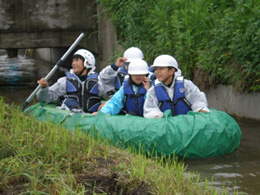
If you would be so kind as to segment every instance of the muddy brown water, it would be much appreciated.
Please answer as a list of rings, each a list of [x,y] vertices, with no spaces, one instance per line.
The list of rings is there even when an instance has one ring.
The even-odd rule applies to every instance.
[[[223,157],[202,159],[186,160],[184,162],[188,171],[194,172],[196,175],[200,174],[201,181],[209,180],[216,187],[221,191],[223,184],[227,188],[230,195],[236,190],[245,194],[260,194],[260,142],[259,144],[260,136],[260,121],[256,121],[239,118],[235,118],[239,125],[242,131],[242,138],[240,146],[237,150],[230,154]],[[29,96],[37,86],[36,81],[42,77],[46,76],[51,69],[53,65],[46,64],[27,57],[23,55],[19,55],[15,58],[9,58],[4,52],[0,53],[0,96],[4,97],[6,102],[10,104],[22,105]],[[50,80],[50,83],[54,83],[58,78],[64,75],[64,71],[59,70]],[[32,103],[36,103],[35,99]]]

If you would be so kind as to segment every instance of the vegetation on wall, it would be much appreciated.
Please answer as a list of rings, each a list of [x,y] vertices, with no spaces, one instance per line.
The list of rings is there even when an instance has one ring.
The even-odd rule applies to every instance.
[[[237,90],[244,91],[260,91],[260,1],[256,0],[233,0],[229,1],[223,0],[215,0],[211,1],[203,0],[155,0],[151,1],[137,0],[97,0],[109,14],[114,25],[115,25],[119,43],[125,48],[136,46],[141,48],[145,54],[145,58],[149,63],[153,62],[154,58],[161,54],[170,54],[176,58],[183,73],[187,78],[195,80],[199,84],[228,84],[234,86]]]

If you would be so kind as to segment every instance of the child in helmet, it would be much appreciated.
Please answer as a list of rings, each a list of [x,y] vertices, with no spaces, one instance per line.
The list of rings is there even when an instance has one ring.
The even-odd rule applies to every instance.
[[[155,59],[153,64],[154,65],[150,66],[155,68],[155,74],[157,78],[153,87],[151,87],[147,93],[147,97],[144,104],[144,118],[160,118],[163,116],[163,112],[167,110],[171,110],[172,116],[183,114],[187,114],[187,112],[191,110],[195,112],[209,112],[207,101],[205,94],[199,90],[199,89],[192,81],[184,79],[185,78],[175,73],[180,70],[178,70],[178,64],[176,60],[172,56],[168,55],[160,55]]]
[[[147,90],[150,88],[150,82],[148,78],[147,79],[148,71],[148,67],[147,63],[143,60],[139,59],[135,59],[130,62],[128,69],[129,78],[125,80],[120,88],[114,95],[100,111],[107,114],[112,114],[112,115],[120,113],[120,112],[123,108],[127,112],[126,113],[138,116],[143,116],[143,106]]]
[[[112,64],[103,69],[100,73],[100,78],[102,85],[104,89],[104,98],[109,99],[119,90],[123,83],[125,78],[128,74],[128,70],[127,69],[130,62],[135,59],[143,59],[144,57],[143,53],[139,48],[135,47],[132,47],[127,49],[124,53],[123,57],[118,58],[115,63]]]
[[[57,102],[61,96],[65,99],[62,103],[61,108],[69,110],[75,110],[87,112],[92,113],[98,110],[99,105],[100,107],[101,100],[102,88],[98,76],[98,74],[94,72],[95,68],[95,58],[92,53],[85,49],[79,49],[74,53],[72,61],[72,70],[66,73],[66,76],[59,79],[56,83],[49,87],[49,85],[45,78],[41,78],[38,82],[42,88],[37,94],[37,99],[41,102],[46,102],[44,103],[53,102]]]

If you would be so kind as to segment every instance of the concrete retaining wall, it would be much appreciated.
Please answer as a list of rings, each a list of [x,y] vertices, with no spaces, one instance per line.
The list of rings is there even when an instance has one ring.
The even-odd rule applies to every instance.
[[[232,115],[258,120],[260,120],[260,93],[250,93],[246,94],[244,93],[240,93],[236,91],[230,86],[219,85],[217,88],[206,91],[204,91],[206,94],[208,101],[209,107],[216,108],[216,109],[224,111]]]
[[[112,24],[110,20],[108,15],[106,14],[101,6],[99,6],[97,11],[99,16],[98,19],[98,42],[96,39],[92,39],[93,43],[90,44],[90,47],[80,47],[80,46],[76,48],[72,54],[77,50],[77,48],[85,48],[89,50],[95,55],[96,59],[96,71],[99,72],[104,68],[110,64],[112,63],[112,57],[113,53],[115,50],[120,51],[123,53],[123,49],[117,42],[117,36]],[[33,56],[34,58],[51,64],[55,64],[62,56],[66,51],[68,49],[64,47],[60,47],[58,48],[40,48],[34,49]],[[71,62],[71,55],[70,54],[64,64],[66,68],[70,68]],[[93,51],[92,48],[96,48]],[[77,38],[77,36],[74,37]]]
[[[106,14],[101,6],[98,6],[98,9],[97,9],[99,17],[98,18],[98,22],[99,40],[99,44],[98,42],[99,48],[99,70],[101,70],[107,66],[112,63],[112,57],[113,53],[115,50],[124,52],[123,51],[123,50],[117,42],[117,35],[108,15]]]
[[[67,48],[40,48],[36,49],[33,49],[33,53],[32,57],[36,59],[37,60],[39,60],[51,65],[52,66],[56,64],[59,60],[66,52],[69,49]],[[67,69],[71,69],[72,57],[75,52],[82,47],[76,47],[68,56],[63,63],[62,67]],[[96,59],[97,68],[96,71],[100,70],[99,69],[99,60],[98,56],[93,53],[95,55]]]
[[[97,13],[97,7],[94,0],[39,0],[35,1],[31,0],[0,0],[0,48],[4,49],[43,48],[69,47],[83,31],[86,35],[78,45],[82,47],[88,48],[98,54],[98,36],[97,21],[96,17]]]
[[[34,49],[33,55],[34,53],[34,58],[51,64],[55,64],[65,52],[63,51],[62,53],[61,49],[55,48],[41,48],[37,49]]]

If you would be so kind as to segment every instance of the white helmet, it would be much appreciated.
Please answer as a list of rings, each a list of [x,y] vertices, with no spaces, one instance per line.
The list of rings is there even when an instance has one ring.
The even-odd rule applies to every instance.
[[[153,65],[150,67],[172,67],[176,69],[177,72],[178,70],[178,64],[175,58],[169,55],[164,54],[166,55],[161,55],[155,58]]]
[[[144,57],[143,53],[139,48],[135,47],[130,47],[132,48],[128,48],[124,53],[123,57],[128,59],[127,60],[126,62],[130,62],[134,59],[143,59]]]
[[[93,54],[89,51],[85,49],[80,49],[76,51],[73,56],[78,55],[82,57],[83,57],[84,61],[84,67],[89,68],[95,69],[95,58]],[[86,63],[88,62],[89,64]]]
[[[139,59],[135,59],[131,61],[128,67],[128,74],[131,75],[144,75],[148,74],[148,70],[149,68],[147,62],[143,60]]]

